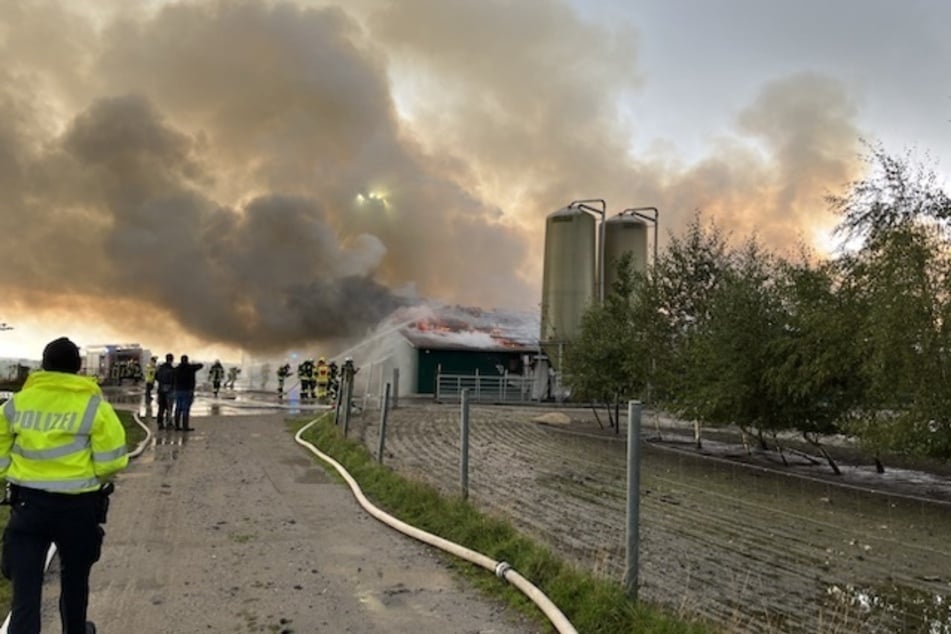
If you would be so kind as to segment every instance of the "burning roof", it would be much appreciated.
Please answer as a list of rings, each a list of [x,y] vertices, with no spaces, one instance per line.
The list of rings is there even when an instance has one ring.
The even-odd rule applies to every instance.
[[[441,305],[418,305],[400,309],[393,313],[381,328],[398,328],[400,333],[415,347],[422,348],[455,350],[528,351],[537,350],[540,327],[540,318],[538,314],[522,311],[512,311],[495,309],[489,310],[473,307]]]

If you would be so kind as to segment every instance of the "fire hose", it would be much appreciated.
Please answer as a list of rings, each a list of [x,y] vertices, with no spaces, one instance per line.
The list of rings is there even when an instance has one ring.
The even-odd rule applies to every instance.
[[[318,417],[301,428],[295,436],[295,442],[307,448],[319,458],[333,467],[347,483],[358,502],[367,512],[378,520],[417,540],[435,547],[489,570],[518,589],[541,610],[560,634],[577,634],[577,630],[554,603],[538,588],[520,574],[508,563],[494,560],[485,555],[410,525],[384,512],[369,501],[356,481],[336,460],[321,451],[311,443],[302,439],[303,433],[323,417]]]

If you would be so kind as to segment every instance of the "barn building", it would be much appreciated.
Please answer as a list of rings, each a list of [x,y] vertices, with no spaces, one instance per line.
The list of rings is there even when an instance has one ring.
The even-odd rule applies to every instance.
[[[480,385],[495,385],[494,390],[517,384],[528,400],[533,397],[530,385],[539,353],[538,340],[540,321],[537,313],[427,304],[397,309],[362,341],[334,357],[338,361],[350,355],[361,370],[355,380],[355,391],[366,394],[381,394],[386,383],[399,382],[399,393],[405,395],[436,395],[441,381],[444,387],[454,381],[458,388],[460,379],[450,377],[481,377]]]

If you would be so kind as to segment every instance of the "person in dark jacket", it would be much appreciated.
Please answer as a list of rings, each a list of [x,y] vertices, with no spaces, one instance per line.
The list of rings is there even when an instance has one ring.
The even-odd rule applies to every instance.
[[[174,395],[174,367],[173,363],[174,357],[170,352],[165,355],[165,362],[160,365],[156,370],[157,397],[158,407],[156,417],[158,429],[163,429],[170,428],[172,424],[172,410]]]
[[[174,421],[175,430],[191,431],[194,429],[189,425],[190,409],[193,401],[196,384],[196,372],[204,366],[200,363],[190,363],[187,355],[181,355],[179,366],[175,366],[174,381],[175,402]]]

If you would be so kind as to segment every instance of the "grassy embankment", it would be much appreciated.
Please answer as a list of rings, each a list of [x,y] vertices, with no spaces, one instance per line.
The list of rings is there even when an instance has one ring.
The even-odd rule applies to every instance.
[[[498,561],[505,561],[544,592],[562,611],[578,631],[587,634],[705,634],[717,631],[715,627],[695,621],[686,621],[657,606],[630,601],[620,584],[596,578],[567,564],[548,549],[522,535],[508,522],[481,512],[460,497],[446,497],[430,485],[405,478],[377,462],[362,444],[345,438],[329,417],[325,417],[304,434],[304,438],[337,461],[356,479],[364,493],[373,503],[398,518],[424,530],[482,553]],[[451,565],[489,595],[497,597],[543,624],[548,623],[543,614],[521,593],[482,568],[447,555]],[[296,433],[308,420],[296,419],[289,423]],[[321,460],[315,459],[337,478],[336,471]]]
[[[145,432],[139,425],[135,423],[132,412],[128,411],[117,410],[117,413],[126,430],[127,440],[127,445],[130,451],[134,449],[137,445],[145,436]],[[9,613],[11,602],[11,587],[9,581],[0,576],[0,622],[2,622],[3,615]],[[9,507],[3,505],[0,509],[0,532],[6,526],[9,516]]]

